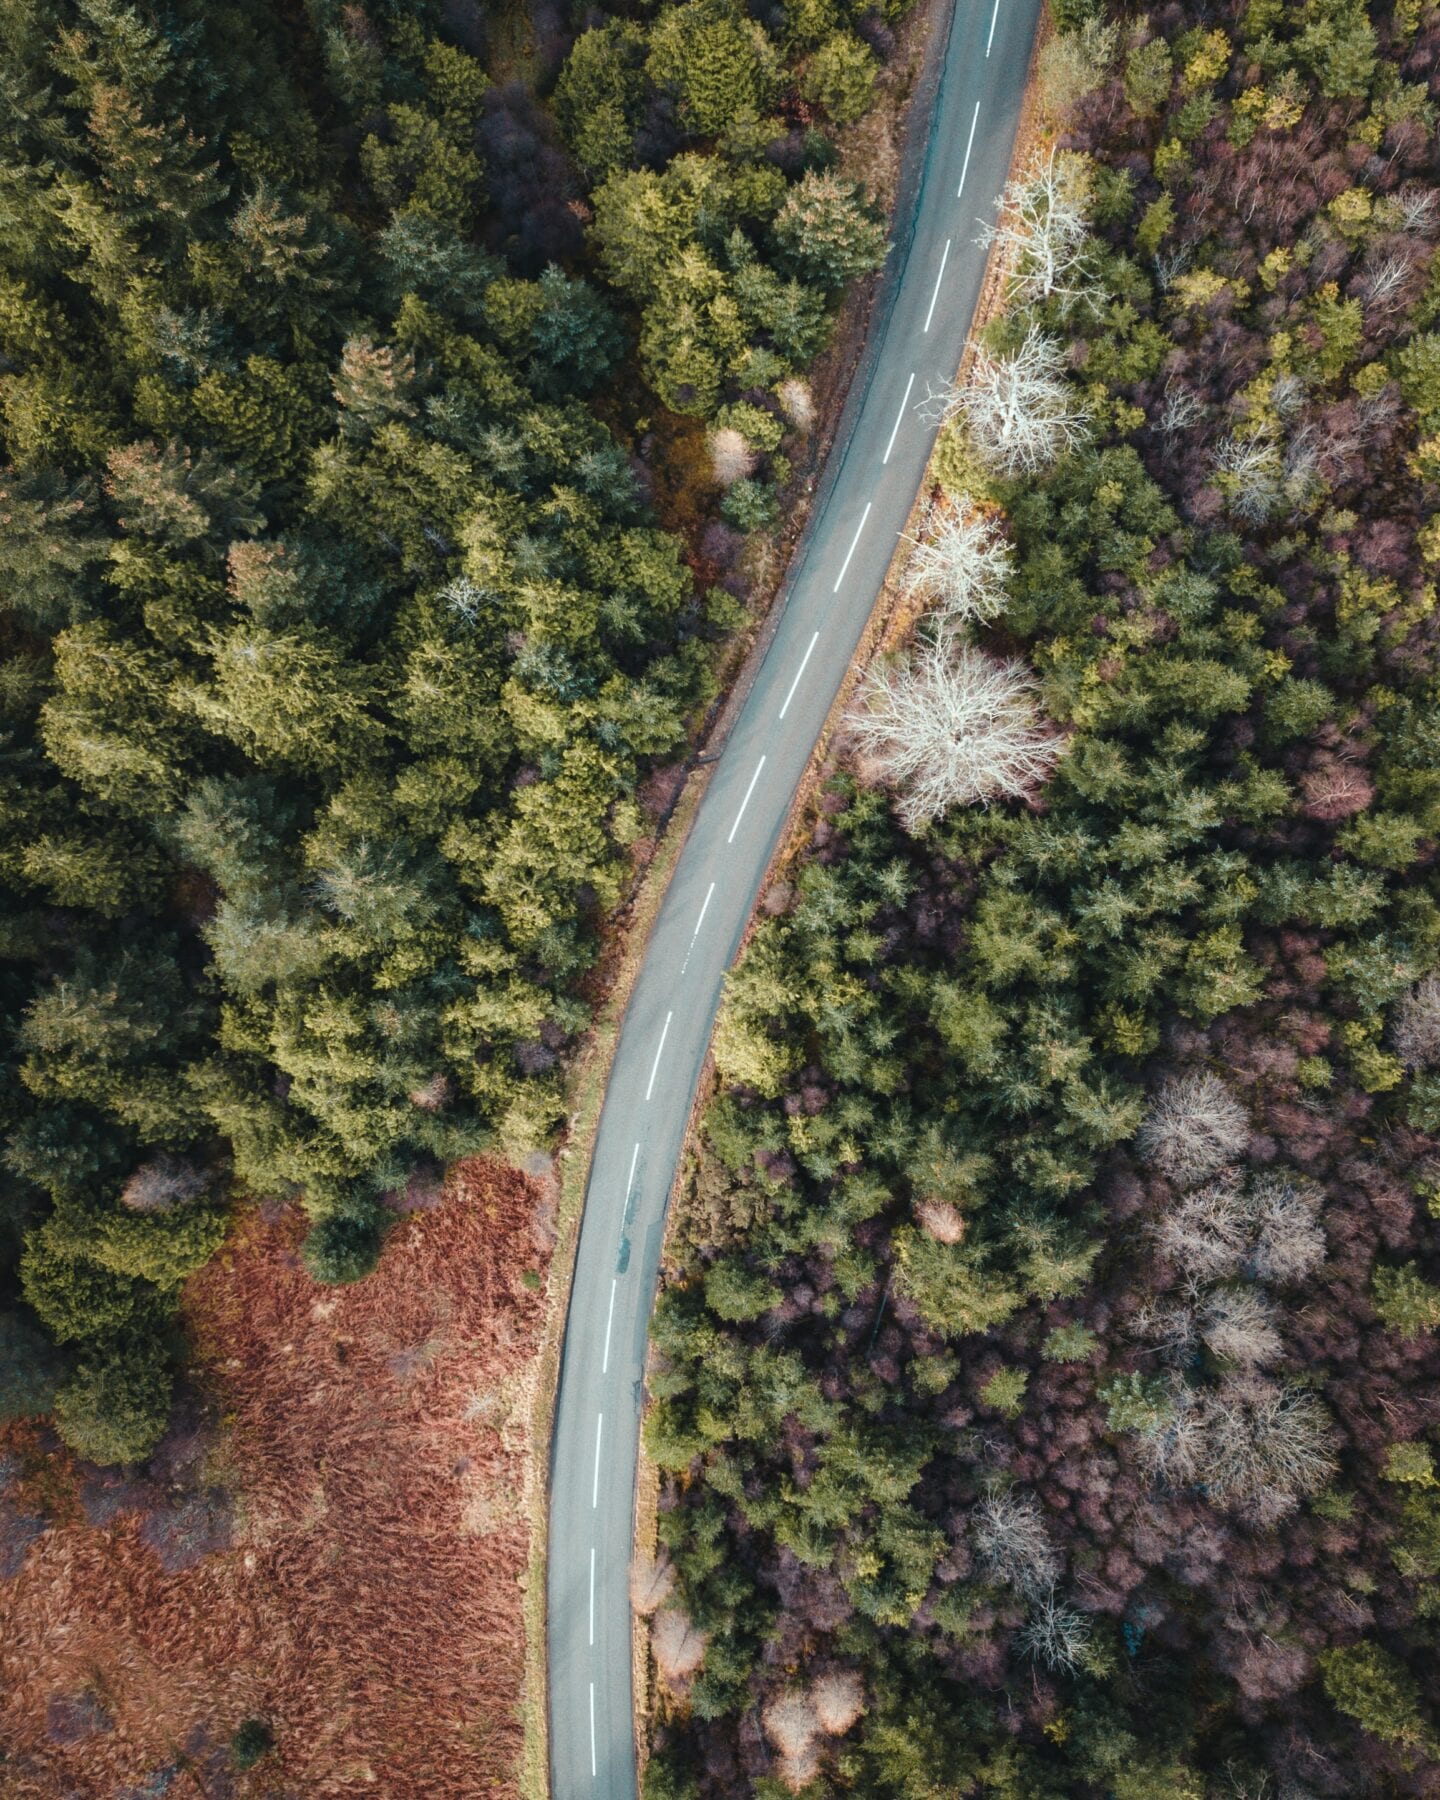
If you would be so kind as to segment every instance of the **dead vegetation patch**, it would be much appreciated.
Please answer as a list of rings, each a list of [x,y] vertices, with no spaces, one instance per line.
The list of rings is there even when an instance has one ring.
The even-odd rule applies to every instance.
[[[544,1193],[520,1172],[476,1160],[452,1172],[440,1204],[397,1223],[377,1273],[353,1288],[318,1288],[298,1259],[303,1223],[293,1212],[256,1209],[185,1295],[199,1391],[150,1465],[118,1475],[76,1464],[39,1428],[12,1428],[0,1449],[0,1507],[10,1523],[0,1555],[0,1728],[6,1796],[202,1792],[210,1796],[412,1794],[434,1798],[516,1793],[524,1651],[521,1590],[533,1513],[526,1454],[542,1296],[523,1276],[544,1270]],[[248,1774],[235,1772],[228,1743],[244,1719],[264,1719],[275,1746]]]

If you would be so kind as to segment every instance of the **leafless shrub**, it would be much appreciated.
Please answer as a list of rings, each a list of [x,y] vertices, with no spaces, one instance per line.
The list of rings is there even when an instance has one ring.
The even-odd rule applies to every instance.
[[[1313,1185],[1278,1171],[1267,1171],[1251,1179],[1246,1197],[1255,1235],[1249,1262],[1250,1269],[1260,1280],[1283,1286],[1305,1279],[1326,1257],[1326,1241],[1318,1218],[1319,1192]]]
[[[963,1214],[951,1203],[928,1197],[917,1202],[914,1209],[917,1220],[925,1231],[937,1242],[950,1245],[958,1244],[965,1236],[966,1222]]]
[[[906,572],[907,592],[926,596],[936,603],[935,621],[942,633],[950,628],[989,622],[1004,612],[1014,563],[1010,546],[992,520],[978,514],[953,511],[932,519],[914,547]]]
[[[1040,1506],[1033,1496],[997,1490],[986,1496],[972,1516],[972,1530],[976,1551],[987,1580],[1010,1587],[1028,1597],[1039,1596],[1052,1589],[1061,1571],[1061,1560],[1051,1541]]]
[[[1200,1314],[1200,1334],[1211,1352],[1224,1361],[1246,1369],[1264,1366],[1280,1357],[1283,1346],[1276,1324],[1276,1309],[1263,1293],[1253,1286],[1219,1288],[1208,1297]]]
[[[1053,1670],[1070,1671],[1077,1667],[1091,1636],[1092,1622],[1072,1607],[1058,1602],[1053,1587],[1034,1607],[1027,1622],[1018,1635],[1020,1649]]]
[[[165,1213],[206,1193],[214,1185],[213,1173],[186,1159],[166,1152],[162,1152],[134,1169],[120,1193],[121,1203],[132,1211],[143,1213]]]
[[[1049,777],[1063,750],[1062,741],[1045,725],[1035,703],[1033,678],[1019,661],[1001,662],[963,644],[930,646],[894,666],[873,669],[864,691],[862,708],[851,715],[850,725],[859,749],[873,759],[878,778],[901,793],[897,808],[903,823],[911,830],[957,806],[1028,797]]]
[[[757,463],[757,455],[742,433],[733,427],[724,427],[710,432],[708,441],[713,477],[717,485],[728,488],[738,480],[752,475]]]
[[[983,350],[976,355],[969,383],[963,388],[947,385],[920,404],[930,418],[963,419],[978,457],[994,470],[1008,476],[1039,472],[1062,453],[1079,445],[1086,436],[1088,419],[1064,376],[1064,350],[1057,341],[1032,324],[1019,348],[998,358]]]
[[[639,1615],[649,1617],[669,1598],[675,1586],[676,1574],[669,1557],[663,1553],[656,1560],[642,1559],[632,1564],[629,1583],[632,1608]]]
[[[832,1736],[842,1735],[852,1727],[865,1711],[863,1682],[857,1671],[836,1671],[817,1677],[812,1684],[810,1697],[820,1729]]]
[[[1245,1111],[1220,1078],[1209,1072],[1195,1071],[1168,1078],[1152,1098],[1136,1137],[1136,1147],[1143,1159],[1181,1186],[1191,1186],[1240,1156],[1249,1141],[1249,1127]]]
[[[1389,1032],[1397,1057],[1410,1068],[1430,1067],[1440,1061],[1440,975],[1429,975],[1403,997],[1396,1009]]]
[[[672,1688],[679,1688],[699,1669],[704,1659],[706,1644],[704,1636],[695,1628],[687,1613],[679,1607],[672,1607],[658,1613],[652,1628],[651,1643],[654,1660],[661,1675]]]

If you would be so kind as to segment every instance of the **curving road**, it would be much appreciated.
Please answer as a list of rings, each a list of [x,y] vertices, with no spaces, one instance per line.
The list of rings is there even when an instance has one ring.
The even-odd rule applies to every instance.
[[[982,280],[986,254],[972,240],[1006,178],[1041,0],[958,0],[946,42],[931,67],[932,123],[922,163],[910,170],[912,230],[892,252],[876,335],[842,421],[841,443],[794,566],[778,629],[726,744],[671,881],[623,1024],[594,1151],[567,1322],[553,1441],[548,1603],[551,1774],[553,1800],[632,1800],[636,1793],[628,1584],[646,1330],[658,1273],[665,1212],[723,983],[813,747],[858,645],[926,467],[935,432],[916,412],[917,401],[957,369]]]

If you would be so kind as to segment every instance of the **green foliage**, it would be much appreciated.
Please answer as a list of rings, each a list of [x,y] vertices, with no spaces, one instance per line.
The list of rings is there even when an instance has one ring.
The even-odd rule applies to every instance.
[[[133,1346],[88,1353],[58,1391],[54,1405],[55,1420],[65,1442],[80,1455],[100,1464],[138,1462],[148,1456],[163,1435],[169,1414],[171,1382],[163,1353],[150,1346]]]
[[[1412,1339],[1440,1327],[1440,1287],[1425,1280],[1416,1264],[1411,1262],[1396,1268],[1377,1267],[1373,1280],[1373,1296],[1376,1312],[1386,1326],[1403,1338]]]
[[[1364,1640],[1354,1645],[1323,1650],[1318,1659],[1326,1692],[1333,1704],[1359,1724],[1362,1729],[1383,1741],[1416,1748],[1429,1737],[1416,1681],[1402,1663],[1373,1641]]]

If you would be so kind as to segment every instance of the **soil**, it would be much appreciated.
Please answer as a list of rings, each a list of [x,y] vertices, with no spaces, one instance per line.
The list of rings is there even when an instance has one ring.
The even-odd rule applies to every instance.
[[[524,1654],[521,1595],[529,1546],[528,1437],[554,1201],[546,1186],[504,1166],[475,1159],[453,1170],[440,1203],[397,1224],[376,1274],[352,1288],[317,1287],[298,1260],[305,1222],[295,1209],[254,1208],[184,1295],[194,1384],[158,1454],[141,1470],[103,1472],[71,1458],[42,1427],[9,1427],[0,1446],[0,1796],[136,1800],[148,1795],[279,1796],[417,1795],[429,1800],[516,1793]],[[237,1770],[230,1739],[246,1719],[262,1720],[275,1744],[247,1773]]]

